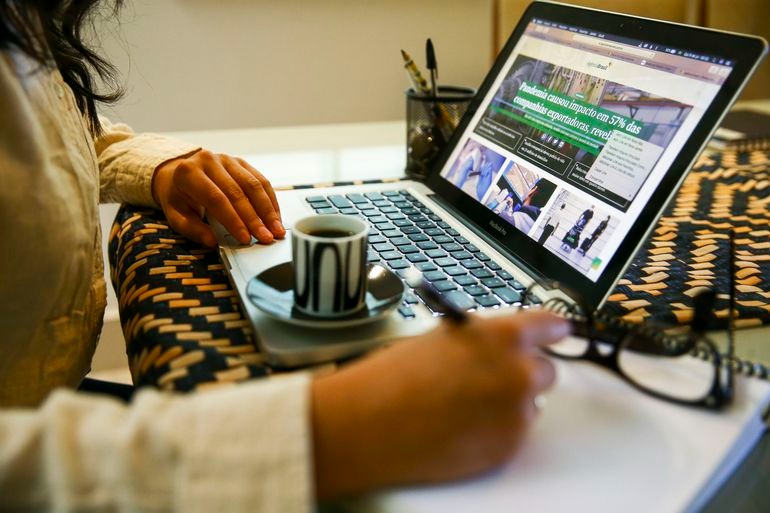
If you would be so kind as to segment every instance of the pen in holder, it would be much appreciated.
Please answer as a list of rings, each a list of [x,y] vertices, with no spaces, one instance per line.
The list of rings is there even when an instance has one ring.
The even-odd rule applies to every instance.
[[[435,96],[422,94],[411,88],[406,90],[407,145],[406,173],[410,178],[421,180],[427,176],[466,110],[476,91],[472,88],[449,86],[439,86]]]

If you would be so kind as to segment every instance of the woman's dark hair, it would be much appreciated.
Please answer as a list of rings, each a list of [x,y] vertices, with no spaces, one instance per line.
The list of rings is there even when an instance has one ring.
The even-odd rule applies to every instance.
[[[0,0],[0,49],[17,48],[44,66],[57,67],[65,81],[73,91],[78,107],[86,118],[92,133],[97,134],[102,130],[97,113],[96,102],[113,103],[122,96],[122,90],[117,80],[115,69],[88,46],[84,32],[89,27],[94,12],[102,0]],[[107,92],[98,92],[95,81],[96,77],[110,88]],[[113,12],[117,13],[124,0],[111,0]]]

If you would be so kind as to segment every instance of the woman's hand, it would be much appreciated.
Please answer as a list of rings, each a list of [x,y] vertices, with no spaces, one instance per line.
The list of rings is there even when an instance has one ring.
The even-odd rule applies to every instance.
[[[519,446],[536,413],[534,397],[554,382],[554,368],[537,347],[557,341],[569,334],[569,325],[565,320],[543,311],[492,318],[474,317],[463,325],[445,323],[430,333],[397,344],[333,374],[315,379],[312,389],[313,432],[316,491],[319,499],[337,498],[391,486],[442,481],[464,477],[491,469],[507,461]]]
[[[242,159],[203,150],[190,156],[169,161],[158,167],[153,178],[152,187],[153,196],[164,212],[171,227],[179,233],[195,241],[210,247],[216,246],[217,241],[212,229],[202,220],[204,212],[218,221],[242,244],[248,244],[252,235],[261,243],[270,243],[276,238],[283,238],[286,233],[281,221],[279,206],[271,184],[263,175]]]

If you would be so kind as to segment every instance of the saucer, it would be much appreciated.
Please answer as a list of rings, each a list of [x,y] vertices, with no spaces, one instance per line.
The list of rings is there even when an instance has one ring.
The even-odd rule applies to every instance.
[[[343,317],[329,317],[325,318],[308,315],[294,308],[294,295],[293,291],[294,273],[293,262],[290,261],[271,267],[251,279],[247,285],[246,293],[251,302],[264,313],[274,319],[296,325],[315,328],[338,328],[354,326],[375,321],[384,317],[400,304],[404,291],[404,285],[400,278],[391,271],[379,264],[368,264],[366,304],[361,310]]]

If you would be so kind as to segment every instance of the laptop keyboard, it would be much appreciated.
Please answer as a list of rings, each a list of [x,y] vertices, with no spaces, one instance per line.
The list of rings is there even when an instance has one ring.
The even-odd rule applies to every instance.
[[[318,214],[338,213],[359,216],[367,220],[371,226],[368,259],[370,263],[379,263],[388,267],[403,279],[410,267],[414,266],[442,294],[456,306],[466,311],[522,305],[524,286],[487,255],[440,218],[421,202],[405,190],[342,195],[310,196],[305,199]],[[443,315],[443,309],[428,297],[422,297],[419,292],[408,288],[398,312],[406,319],[415,318],[414,305],[423,302],[434,314]],[[527,304],[536,305],[542,302],[532,293],[527,300]]]

